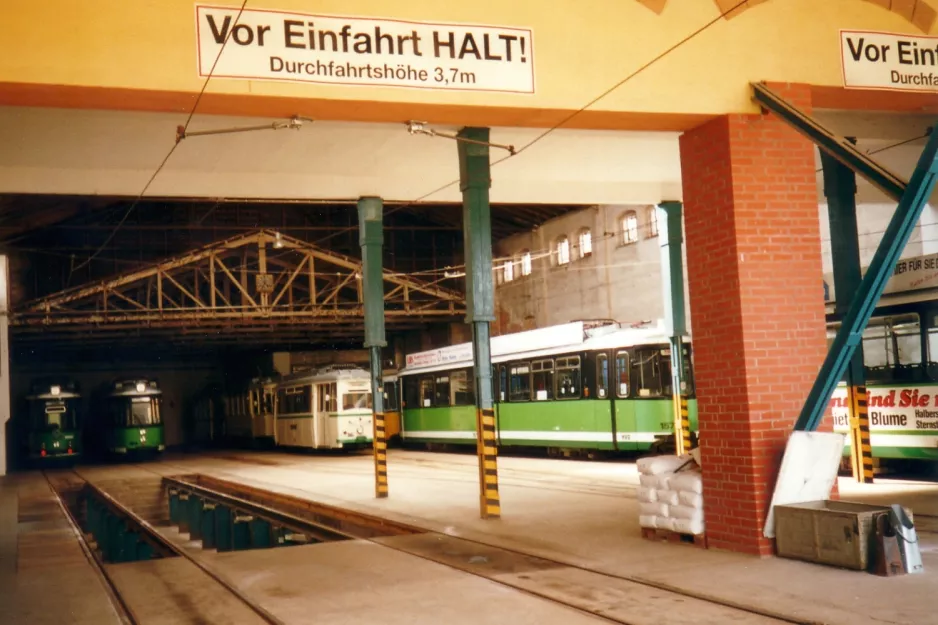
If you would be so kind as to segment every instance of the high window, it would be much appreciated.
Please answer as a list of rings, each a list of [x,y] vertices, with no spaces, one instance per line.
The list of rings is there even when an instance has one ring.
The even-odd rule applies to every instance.
[[[578,238],[579,258],[585,258],[591,255],[592,251],[592,245],[591,232],[589,228],[582,228],[578,234]]]
[[[511,258],[504,262],[503,267],[503,277],[505,283],[510,282],[514,280],[514,264]]]
[[[565,235],[556,240],[555,248],[556,260],[557,265],[564,265],[570,263],[570,245],[569,240]]]
[[[655,207],[650,207],[647,212],[649,225],[649,237],[657,237],[659,233],[658,218],[658,209]]]
[[[633,211],[629,211],[621,216],[619,225],[620,231],[620,240],[623,245],[631,244],[638,241],[638,219],[637,214]]]
[[[527,250],[523,250],[521,258],[521,275],[526,276],[530,275],[532,271],[532,264],[531,253]]]

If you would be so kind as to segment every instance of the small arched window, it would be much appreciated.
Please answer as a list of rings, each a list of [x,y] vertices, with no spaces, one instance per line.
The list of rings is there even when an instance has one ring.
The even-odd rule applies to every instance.
[[[658,208],[653,206],[648,209],[647,214],[648,221],[649,225],[649,238],[657,237],[659,235],[658,214]]]
[[[570,243],[568,237],[562,236],[557,239],[555,246],[556,261],[557,265],[564,265],[570,263]]]
[[[521,275],[526,276],[530,275],[532,271],[532,260],[530,251],[524,250],[521,257]]]
[[[623,245],[631,244],[638,241],[638,219],[635,211],[630,211],[623,214],[620,218],[619,229],[620,227],[620,240]]]
[[[578,234],[578,240],[579,258],[584,258],[589,257],[592,253],[592,245],[591,232],[589,228],[582,228]]]

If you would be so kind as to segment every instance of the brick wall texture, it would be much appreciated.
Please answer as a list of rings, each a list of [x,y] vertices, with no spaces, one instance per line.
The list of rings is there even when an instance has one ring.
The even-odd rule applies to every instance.
[[[704,482],[705,516],[709,543],[713,547],[761,555],[771,555],[774,545],[761,534],[785,444],[826,353],[821,254],[814,152],[811,143],[771,115],[733,115],[717,118],[684,134],[680,141],[685,213],[688,281],[693,329]],[[774,88],[804,111],[810,112],[810,94],[806,86],[775,84]]]

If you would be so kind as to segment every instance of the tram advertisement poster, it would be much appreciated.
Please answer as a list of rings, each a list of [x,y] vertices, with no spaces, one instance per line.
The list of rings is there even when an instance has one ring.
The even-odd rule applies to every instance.
[[[868,387],[868,409],[871,431],[880,430],[938,430],[938,387],[930,386],[898,386],[894,387]],[[834,422],[834,428],[840,432],[849,428],[847,392],[846,387],[840,387],[834,393],[830,403],[830,407]]]
[[[251,9],[244,9],[239,16],[238,8],[196,5],[196,24],[199,76],[335,84],[421,88],[438,90],[487,91],[533,94],[535,90],[532,30],[522,28],[392,20]]]
[[[938,37],[928,37],[870,31],[855,31],[841,30],[840,37],[844,87],[851,88],[926,92],[938,93]]]

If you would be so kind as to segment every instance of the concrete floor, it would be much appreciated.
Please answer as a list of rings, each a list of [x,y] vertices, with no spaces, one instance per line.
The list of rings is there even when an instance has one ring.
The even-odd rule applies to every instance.
[[[104,585],[82,551],[75,534],[41,474],[0,477],[0,624],[33,625],[53,624],[100,625],[120,624],[120,620],[109,599]]]
[[[277,452],[261,453],[227,452],[199,459],[197,470],[261,487],[407,522],[453,536],[462,536],[591,569],[686,590],[743,606],[764,608],[796,618],[824,623],[938,623],[933,594],[938,585],[938,534],[922,531],[920,538],[925,574],[887,578],[778,558],[761,559],[729,553],[647,541],[640,537],[635,493],[639,479],[634,464],[499,457],[502,520],[490,521],[479,519],[476,457],[470,455],[432,454],[391,450],[389,458],[390,498],[381,501],[373,497],[373,465],[370,456],[318,456]],[[874,503],[900,503],[911,505],[914,513],[938,515],[938,484],[918,484],[884,479],[866,487],[843,477],[839,484],[841,499]],[[160,471],[195,471],[194,460],[167,458]]]
[[[644,582],[820,623],[938,623],[933,595],[938,576],[938,528],[919,533],[926,574],[886,578],[777,558],[765,559],[646,541],[640,537],[635,492],[639,481],[634,464],[499,457],[502,520],[479,519],[476,457],[471,455],[431,454],[391,450],[389,457],[390,498],[374,499],[372,456],[270,452],[219,452],[197,456],[167,455],[161,462],[142,465],[79,469],[88,480],[199,472],[394,519],[443,533],[448,537],[407,536],[235,553],[200,552],[207,563],[284,622],[374,623],[584,623],[604,620],[516,590],[530,587],[637,625],[660,623],[762,623],[770,620],[690,598],[676,602],[674,595],[634,583]],[[563,566],[539,570],[503,570],[490,577],[515,589],[418,557],[431,550],[461,555],[459,536],[618,576],[606,577]],[[839,486],[842,500],[911,504],[914,513],[938,515],[938,485],[881,480],[869,487],[842,478]],[[170,562],[165,572],[146,563],[117,566],[142,592],[158,578],[182,590],[189,588]],[[9,498],[0,487],[0,576],[9,544]],[[44,582],[59,587],[90,583],[46,571]],[[102,595],[92,592],[85,599],[90,614]],[[44,619],[6,620],[6,609],[0,611],[0,622],[40,623]],[[86,621],[59,619],[53,622],[113,622],[91,615]],[[35,584],[25,591],[34,598],[42,589]],[[4,582],[0,591],[0,606],[9,605],[3,594]]]

